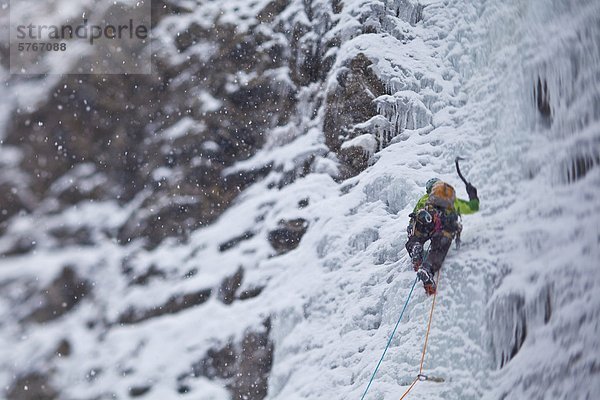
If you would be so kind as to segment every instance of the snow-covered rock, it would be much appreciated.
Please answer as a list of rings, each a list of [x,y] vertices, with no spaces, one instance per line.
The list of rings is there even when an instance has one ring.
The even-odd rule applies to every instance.
[[[429,178],[438,175],[466,195],[452,163],[457,155],[464,156],[463,172],[479,190],[481,212],[463,217],[462,249],[452,248],[441,271],[437,301],[423,369],[433,380],[417,383],[408,399],[592,399],[600,396],[600,306],[598,261],[600,257],[600,73],[600,5],[587,0],[427,1],[399,0],[248,0],[190,2],[178,1],[155,2],[156,75],[89,77],[50,75],[34,79],[10,77],[5,62],[0,69],[0,138],[0,393],[6,399],[327,399],[361,398],[416,278],[405,250],[407,218]],[[417,376],[431,300],[418,285],[366,398],[399,398]]]

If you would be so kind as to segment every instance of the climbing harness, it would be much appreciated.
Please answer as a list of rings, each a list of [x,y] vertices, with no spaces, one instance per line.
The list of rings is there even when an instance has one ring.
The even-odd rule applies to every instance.
[[[423,368],[425,356],[427,348],[428,341],[432,320],[436,300],[437,292],[433,296],[432,304],[426,333],[425,340],[420,363],[419,373],[415,379],[406,391],[400,398],[399,400],[403,400],[412,389],[418,381],[423,381],[428,380],[427,376],[423,374]],[[439,287],[439,282],[441,273],[440,269],[436,281],[436,287]]]
[[[397,322],[389,338],[386,346],[376,367],[366,388],[360,400],[364,400],[365,397],[373,381],[378,370],[389,347],[397,329],[401,320],[406,309],[414,289],[417,282],[418,278],[415,278],[412,286],[408,296],[401,312]]]

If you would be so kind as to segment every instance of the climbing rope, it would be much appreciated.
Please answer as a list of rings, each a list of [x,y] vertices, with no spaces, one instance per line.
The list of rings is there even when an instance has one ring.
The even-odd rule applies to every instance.
[[[427,329],[426,334],[424,345],[422,352],[419,371],[418,375],[406,391],[400,398],[399,400],[403,400],[412,389],[419,380],[428,380],[427,376],[423,374],[423,368],[424,362],[428,341],[434,310],[436,300],[437,292],[439,288],[439,282],[441,274],[441,270],[440,270],[437,277],[436,282],[436,292],[433,297]]]
[[[376,367],[366,388],[360,400],[364,400],[365,397],[371,385],[380,366],[389,347],[397,329],[401,320],[406,309],[418,279],[419,278],[415,278],[409,294],[404,305],[397,322],[389,338],[386,346]]]

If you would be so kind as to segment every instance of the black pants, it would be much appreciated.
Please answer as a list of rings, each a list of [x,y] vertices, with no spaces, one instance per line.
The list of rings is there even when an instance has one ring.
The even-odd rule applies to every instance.
[[[431,241],[429,251],[422,265],[426,269],[434,275],[440,269],[450,247],[452,242],[452,235],[446,231],[444,231],[435,233],[429,237],[427,236],[418,236],[416,235],[409,237],[405,247],[412,258],[414,252],[419,246],[414,247],[418,243],[422,247],[428,239]]]

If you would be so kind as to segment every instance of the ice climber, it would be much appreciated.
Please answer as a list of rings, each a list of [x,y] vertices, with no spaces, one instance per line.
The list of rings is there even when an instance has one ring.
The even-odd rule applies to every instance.
[[[462,227],[459,219],[461,215],[476,213],[479,209],[479,201],[476,188],[465,180],[467,194],[468,192],[469,201],[456,198],[455,191],[452,186],[436,178],[432,178],[426,184],[426,194],[422,196],[409,216],[411,218],[408,228],[408,240],[406,244],[406,248],[409,254],[418,277],[423,283],[427,295],[435,294],[436,290],[434,275],[439,271],[454,238],[459,238]],[[430,239],[430,248],[424,259],[423,246]]]

